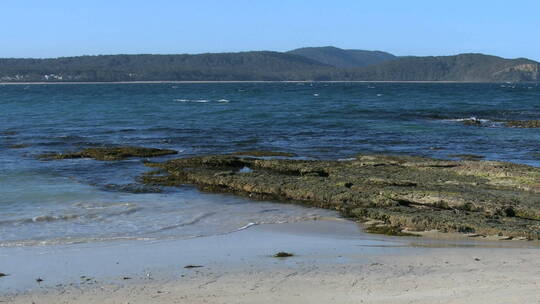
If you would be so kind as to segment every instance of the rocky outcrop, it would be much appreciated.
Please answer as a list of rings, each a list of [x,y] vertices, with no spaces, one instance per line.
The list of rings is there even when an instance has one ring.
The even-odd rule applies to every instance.
[[[505,122],[505,126],[509,127],[520,128],[540,128],[540,120],[512,120],[514,121],[509,121]]]
[[[393,231],[411,230],[420,231],[435,229],[445,232],[457,232],[540,239],[540,168],[508,163],[487,161],[452,161],[406,156],[360,155],[351,161],[315,161],[284,159],[263,159],[225,155],[216,155],[172,160],[162,163],[147,163],[160,170],[142,176],[140,180],[149,185],[172,185],[193,184],[205,191],[229,192],[256,198],[271,199],[337,210],[346,216],[362,221],[376,220]]]
[[[174,154],[178,151],[163,149],[128,146],[121,146],[119,147],[109,147],[87,148],[77,152],[47,154],[39,156],[43,159],[64,159],[87,158],[92,158],[98,160],[106,161],[121,160],[129,158],[138,157],[147,158]]]
[[[493,79],[515,79],[518,81],[536,81],[540,80],[539,68],[537,63],[525,63],[509,67],[495,73],[494,72]]]

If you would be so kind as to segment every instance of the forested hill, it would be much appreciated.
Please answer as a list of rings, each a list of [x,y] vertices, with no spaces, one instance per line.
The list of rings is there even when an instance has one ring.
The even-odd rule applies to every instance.
[[[262,51],[231,53],[214,53],[191,55],[112,55],[69,57],[50,59],[0,59],[0,82],[72,82],[157,81],[292,81],[296,80],[317,81],[463,81],[480,82],[540,82],[539,63],[528,59],[508,59],[480,54],[464,54],[453,56],[425,57],[396,57],[388,53],[340,49],[324,47],[295,50],[287,53]],[[316,57],[323,54],[323,58]]]
[[[344,68],[363,67],[377,64],[396,59],[397,57],[389,53],[378,51],[354,50],[347,50],[329,46],[327,47],[309,47],[297,49],[288,52],[288,53],[298,55],[315,60],[316,61],[340,68]]]
[[[335,69],[329,66],[304,57],[285,53],[260,51],[258,52],[221,53],[190,55],[112,55],[69,57],[53,59],[0,59],[0,81],[148,81],[171,80],[186,81],[210,80],[301,80],[314,78],[316,74]]]
[[[347,76],[349,79],[363,79],[393,81],[422,81],[426,80],[431,81],[459,81],[482,82],[540,82],[539,63],[528,59],[504,59],[499,57],[480,54],[463,54],[454,56],[424,57],[400,57],[399,59],[385,62],[381,64],[358,69],[351,70]]]

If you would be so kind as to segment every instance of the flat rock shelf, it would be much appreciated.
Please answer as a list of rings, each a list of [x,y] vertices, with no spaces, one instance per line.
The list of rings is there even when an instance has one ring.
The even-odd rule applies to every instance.
[[[193,184],[203,191],[228,192],[263,199],[270,199],[316,207],[338,210],[345,216],[367,224],[371,227],[389,227],[393,229],[367,229],[372,232],[383,231],[400,235],[406,232],[436,230],[443,232],[457,232],[485,236],[497,236],[508,238],[535,240],[540,239],[540,168],[510,163],[490,161],[452,161],[410,156],[360,155],[353,159],[342,161],[255,158],[231,155],[215,155],[170,160],[162,163],[146,163],[158,169],[141,176],[141,182],[151,185],[179,186],[185,184]]]

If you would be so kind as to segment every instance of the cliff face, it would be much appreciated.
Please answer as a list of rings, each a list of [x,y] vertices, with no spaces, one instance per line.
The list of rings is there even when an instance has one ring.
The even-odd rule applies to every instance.
[[[494,56],[479,54],[462,54],[454,56],[420,57],[404,57],[378,65],[352,70],[352,77],[358,80],[378,80],[407,81],[458,81],[481,82],[534,82],[540,80],[538,73],[538,63],[534,61],[526,59],[506,59]]]
[[[494,79],[502,79],[500,80],[515,79],[512,81],[533,81],[535,82],[540,80],[540,73],[539,64],[531,63],[527,63],[525,64],[521,64],[514,66],[506,68],[500,71],[493,74]]]

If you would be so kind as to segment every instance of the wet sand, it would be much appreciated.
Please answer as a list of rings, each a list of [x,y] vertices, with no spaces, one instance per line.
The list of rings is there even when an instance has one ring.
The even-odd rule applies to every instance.
[[[489,242],[474,239],[440,240],[409,237],[396,238],[363,234],[355,223],[344,221],[310,221],[299,223],[255,226],[245,230],[224,235],[180,240],[156,241],[137,241],[59,246],[0,248],[0,271],[10,275],[0,278],[0,301],[10,303],[331,303],[538,303],[538,286],[540,282],[540,248],[536,242],[510,241]],[[288,258],[275,258],[271,256],[278,251],[293,252],[295,256]],[[189,265],[204,267],[184,268]]]

